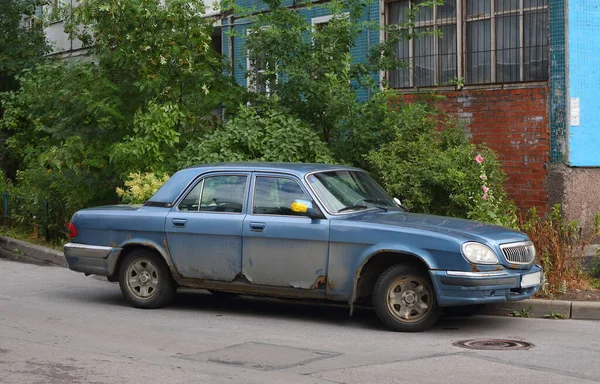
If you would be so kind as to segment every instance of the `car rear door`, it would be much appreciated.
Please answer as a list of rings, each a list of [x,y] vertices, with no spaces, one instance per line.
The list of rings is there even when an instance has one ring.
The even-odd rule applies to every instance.
[[[250,176],[250,172],[221,172],[204,175],[191,186],[185,197],[176,204],[166,218],[165,228],[168,246],[174,264],[181,277],[223,281],[232,281],[242,269],[242,228],[244,221]]]

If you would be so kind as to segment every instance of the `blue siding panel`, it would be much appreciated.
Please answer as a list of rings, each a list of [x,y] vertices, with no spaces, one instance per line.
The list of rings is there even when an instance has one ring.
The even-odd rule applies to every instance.
[[[569,138],[569,163],[573,166],[582,166],[593,167],[600,166],[600,105],[597,100],[600,92],[600,52],[598,45],[600,38],[600,6],[596,1],[582,0],[569,0],[568,8],[569,72],[570,98],[579,98],[580,104],[580,123],[577,127],[570,125]]]

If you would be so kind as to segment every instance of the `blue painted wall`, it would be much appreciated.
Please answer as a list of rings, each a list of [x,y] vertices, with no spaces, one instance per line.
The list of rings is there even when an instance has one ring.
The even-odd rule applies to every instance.
[[[233,40],[233,74],[235,79],[238,84],[245,86],[247,85],[247,65],[245,45],[246,30],[251,27],[249,20],[243,19],[235,19],[235,27],[236,35]],[[350,50],[355,62],[364,62],[367,60],[369,49],[380,42],[379,30],[364,30],[357,39],[355,47]],[[309,22],[312,18],[329,15],[328,10],[322,7],[314,6],[315,7],[300,9],[299,11]],[[379,2],[375,0],[366,9],[362,20],[379,21]],[[236,5],[249,9],[259,11],[267,9],[265,4],[259,0],[238,0]],[[227,33],[229,29],[227,18],[222,21],[223,41],[223,55],[228,56],[230,42]],[[365,102],[369,97],[368,91],[360,88],[357,92],[358,99]],[[372,76],[375,81],[380,81],[379,73],[374,73]],[[291,5],[291,0],[288,1]]]
[[[573,126],[569,120],[569,162],[571,166],[600,166],[600,0],[568,0],[568,6],[569,76],[569,86],[570,98],[579,98],[580,104],[580,126]]]

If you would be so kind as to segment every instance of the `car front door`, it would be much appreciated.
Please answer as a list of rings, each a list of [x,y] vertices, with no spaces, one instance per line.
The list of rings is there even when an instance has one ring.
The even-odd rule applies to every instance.
[[[245,210],[244,204],[247,199],[247,189],[250,173],[226,173],[210,174],[198,180],[183,199],[174,207],[167,217],[165,227],[169,251],[178,272],[182,277],[223,281],[232,281],[241,270],[242,254],[242,226],[244,222]]]
[[[302,289],[326,289],[329,242],[329,221],[325,219],[312,219],[306,216],[292,212],[290,206],[295,199],[312,200],[296,178],[284,175],[256,173],[253,177],[251,203],[248,215],[244,218],[243,233],[243,249],[242,272],[248,280],[255,284],[271,286],[292,287]]]

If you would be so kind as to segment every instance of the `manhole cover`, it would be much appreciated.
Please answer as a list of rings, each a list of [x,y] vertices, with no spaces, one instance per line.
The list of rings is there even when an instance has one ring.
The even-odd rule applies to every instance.
[[[514,340],[498,339],[473,339],[471,340],[467,340],[459,341],[452,344],[455,346],[471,349],[484,350],[518,350],[529,349],[534,346],[532,343]]]

